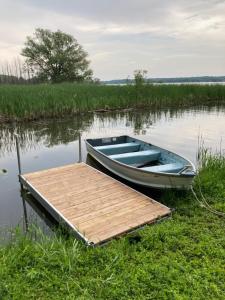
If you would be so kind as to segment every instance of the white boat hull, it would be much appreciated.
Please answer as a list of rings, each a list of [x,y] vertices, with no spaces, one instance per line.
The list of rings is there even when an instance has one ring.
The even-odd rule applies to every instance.
[[[113,173],[131,182],[147,187],[162,189],[167,189],[171,188],[180,189],[189,189],[192,184],[193,178],[192,176],[172,174],[158,173],[148,172],[132,167],[122,164],[120,164],[114,160],[113,160],[97,151],[88,143],[86,141],[87,152],[96,160],[107,169]]]

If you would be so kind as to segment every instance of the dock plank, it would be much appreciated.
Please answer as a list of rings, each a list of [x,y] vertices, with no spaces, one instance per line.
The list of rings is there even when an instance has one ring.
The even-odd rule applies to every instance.
[[[26,174],[20,176],[21,181],[34,196],[59,220],[63,219],[66,223],[90,244],[100,244],[116,236],[123,234],[148,223],[152,223],[159,218],[170,214],[170,209],[156,201],[148,197],[84,163],[79,163]]]

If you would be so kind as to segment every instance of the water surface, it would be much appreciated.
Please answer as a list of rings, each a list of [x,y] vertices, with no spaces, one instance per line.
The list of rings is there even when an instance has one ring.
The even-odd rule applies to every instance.
[[[136,111],[117,113],[91,114],[85,114],[81,116],[63,120],[53,120],[37,122],[33,122],[28,124],[15,124],[1,125],[0,130],[0,170],[5,169],[8,173],[0,173],[0,227],[2,231],[6,228],[18,226],[26,230],[26,224],[38,224],[46,234],[52,233],[50,227],[52,221],[43,209],[32,197],[26,196],[21,197],[20,186],[18,182],[18,173],[14,133],[20,134],[20,142],[22,166],[22,172],[25,173],[68,164],[78,161],[78,131],[82,131],[82,138],[93,138],[128,134],[173,151],[192,160],[195,164],[199,143],[199,137],[204,141],[204,145],[212,151],[224,151],[225,147],[225,108],[210,108],[180,110],[142,111]],[[87,155],[84,143],[82,141],[82,153],[83,161],[87,161]],[[94,161],[88,158],[88,163],[95,165]]]

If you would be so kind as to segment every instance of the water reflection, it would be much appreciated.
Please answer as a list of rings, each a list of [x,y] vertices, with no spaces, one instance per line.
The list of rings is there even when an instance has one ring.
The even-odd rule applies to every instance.
[[[31,149],[37,149],[42,144],[48,147],[60,144],[66,144],[72,141],[77,139],[79,131],[85,131],[90,127],[94,120],[94,114],[87,114],[85,115],[80,115],[75,118],[67,120],[53,120],[38,122],[24,123],[5,125],[0,126],[0,152],[2,157],[5,154],[10,152],[15,151],[15,134],[18,134],[20,138],[20,148],[25,151],[29,151]],[[69,126],[74,129],[73,134],[68,131]]]
[[[26,233],[30,231],[32,231],[33,227],[39,228],[41,229],[43,233],[50,235],[57,224],[57,223],[53,217],[45,210],[33,196],[26,191],[22,189],[21,190],[21,195],[20,193],[23,208],[22,227],[24,233]]]
[[[21,185],[20,197],[21,195],[23,210],[23,230],[26,234],[27,233],[29,228],[28,227],[29,224],[28,219],[27,209],[26,204],[26,200],[25,200],[27,197],[26,191],[24,190],[22,186]]]
[[[153,111],[147,109],[143,111],[114,112],[79,115],[73,118],[64,120],[64,119],[14,124],[6,124],[0,125],[0,157],[1,157],[8,153],[15,151],[15,133],[20,136],[20,146],[23,151],[28,151],[31,149],[37,149],[42,145],[49,147],[62,144],[67,144],[77,139],[79,131],[84,132],[95,131],[101,128],[115,128],[122,129],[121,126],[127,128],[133,128],[133,134],[142,135],[149,133],[149,129],[154,128],[154,124],[159,121],[168,122],[175,119],[178,120],[183,118],[183,116],[190,113],[193,120],[199,113],[199,109],[178,110],[174,109],[169,109]],[[220,107],[205,107],[200,110],[206,114],[210,113],[217,114],[224,113],[225,109]],[[73,134],[68,129],[73,128]]]

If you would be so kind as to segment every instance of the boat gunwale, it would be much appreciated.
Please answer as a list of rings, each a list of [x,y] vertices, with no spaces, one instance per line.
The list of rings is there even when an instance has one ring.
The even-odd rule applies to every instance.
[[[194,174],[184,174],[164,172],[157,172],[144,170],[133,166],[131,166],[115,160],[111,158],[105,154],[98,150],[93,147],[88,141],[89,140],[95,140],[93,139],[86,139],[84,140],[86,144],[88,144],[93,150],[111,161],[112,161],[122,166],[122,167],[126,167],[128,169],[137,170],[135,171],[141,172],[147,174],[151,174],[161,176],[167,176],[169,175],[175,177],[179,177],[186,178],[195,177],[196,175],[197,174],[195,165],[188,159],[185,157],[175,153],[174,152],[157,146],[146,142],[136,138],[127,135],[123,135],[121,136],[116,136],[116,139],[118,137],[129,137],[146,144],[152,146],[154,146],[160,149],[168,151],[168,152],[177,156],[185,160],[190,164],[193,169]],[[115,137],[109,137],[111,138],[115,138]],[[101,139],[103,138],[99,138],[97,139]]]

